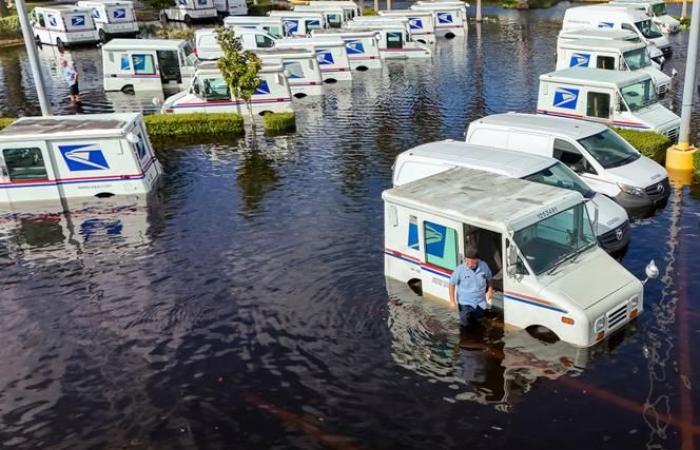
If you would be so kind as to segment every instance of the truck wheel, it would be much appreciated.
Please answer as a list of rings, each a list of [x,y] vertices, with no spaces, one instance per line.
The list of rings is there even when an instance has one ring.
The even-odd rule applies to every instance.
[[[107,35],[103,29],[100,29],[98,32],[99,39],[101,43],[106,43],[107,39]]]
[[[125,94],[131,94],[133,95],[135,93],[133,85],[126,85],[121,88],[121,92]]]
[[[167,14],[168,13],[162,12],[161,13],[159,18],[162,24],[166,24],[169,20]]]
[[[56,45],[59,50],[59,51],[63,52],[65,49],[65,45],[63,41],[59,38],[57,38],[56,41]]]
[[[452,39],[456,37],[456,35],[455,34],[451,32],[447,32],[445,35],[445,38],[448,39]]]
[[[39,47],[43,46],[39,36],[37,34],[34,39],[35,40],[35,44]]]
[[[193,25],[192,24],[192,19],[190,15],[185,15],[184,20],[185,24],[189,26]]]

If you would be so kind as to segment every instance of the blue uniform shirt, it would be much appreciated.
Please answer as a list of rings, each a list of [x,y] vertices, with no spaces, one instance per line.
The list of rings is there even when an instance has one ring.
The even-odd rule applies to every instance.
[[[479,259],[477,267],[473,270],[466,266],[466,263],[460,264],[451,275],[450,284],[456,287],[457,302],[461,305],[466,306],[485,308],[486,304],[485,294],[488,284],[492,277],[492,272],[486,263]]]

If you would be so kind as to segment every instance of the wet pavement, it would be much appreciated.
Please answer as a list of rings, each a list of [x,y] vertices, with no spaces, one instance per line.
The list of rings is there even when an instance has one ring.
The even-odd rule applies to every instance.
[[[649,259],[656,260],[663,276],[645,287],[645,313],[628,329],[589,351],[537,340],[525,333],[504,333],[498,320],[488,320],[481,333],[459,334],[456,315],[442,305],[427,302],[383,276],[383,212],[380,192],[389,186],[393,157],[411,146],[437,139],[460,138],[468,121],[494,112],[534,110],[538,75],[553,68],[556,36],[564,3],[551,10],[525,13],[484,8],[500,18],[470,28],[468,38],[439,43],[433,61],[392,62],[381,72],[356,73],[353,83],[330,85],[324,98],[296,101],[298,132],[289,136],[248,138],[215,144],[163,147],[157,152],[165,171],[160,189],[150,199],[118,198],[72,205],[70,214],[4,216],[0,224],[0,446],[7,448],[302,448],[361,449],[384,448],[504,448],[694,449],[700,444],[698,354],[693,342],[700,331],[699,258],[700,185],[675,190],[666,208],[633,225],[632,243],[621,263],[639,277]],[[31,114],[39,111],[22,49],[0,50],[0,113]],[[101,91],[99,50],[81,49],[70,53],[80,72],[85,112],[112,111],[115,102]],[[68,114],[67,89],[50,56],[44,56],[54,108]],[[669,65],[682,71],[686,34],[674,36],[676,54]],[[124,96],[117,103],[134,110],[134,97]],[[136,100],[145,110],[154,109],[149,97]]]

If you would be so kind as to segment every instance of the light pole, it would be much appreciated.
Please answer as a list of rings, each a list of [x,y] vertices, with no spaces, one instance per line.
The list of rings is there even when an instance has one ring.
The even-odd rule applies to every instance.
[[[692,109],[698,48],[698,39],[700,36],[700,0],[693,0],[689,37],[688,50],[686,64],[686,70],[684,80],[681,115],[681,122],[679,134],[678,144],[669,148],[666,155],[666,168],[678,171],[689,171],[693,169],[694,154],[697,149],[690,144],[690,122]]]
[[[482,22],[482,21],[481,0],[477,0],[476,9],[476,15],[475,20],[478,22]]]
[[[43,116],[48,116],[52,115],[50,104],[46,96],[43,78],[39,65],[34,38],[30,24],[27,15],[24,0],[16,0],[15,4],[17,11],[27,52],[41,110]]]

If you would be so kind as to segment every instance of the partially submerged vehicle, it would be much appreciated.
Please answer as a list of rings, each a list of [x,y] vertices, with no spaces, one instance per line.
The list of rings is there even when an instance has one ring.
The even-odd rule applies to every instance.
[[[224,27],[233,28],[246,28],[264,31],[266,32],[276,39],[287,37],[283,20],[281,17],[257,16],[231,16],[224,19]]]
[[[541,75],[540,80],[537,113],[586,120],[624,128],[654,131],[666,135],[674,141],[678,138],[680,118],[661,104],[658,99],[654,82],[648,74],[644,73],[615,71],[600,69],[575,67]]]
[[[671,87],[671,78],[653,65],[645,43],[640,42],[633,42],[621,40],[577,39],[559,41],[557,47],[557,59],[556,70],[564,69],[570,67],[589,67],[610,70],[637,72],[642,72],[650,75],[654,82],[659,98],[663,98]]]
[[[457,167],[463,167],[573,190],[579,192],[585,198],[589,217],[598,217],[594,231],[602,248],[610,253],[623,251],[628,245],[631,233],[630,223],[625,209],[603,194],[597,193],[563,163],[553,158],[496,148],[485,143],[481,145],[447,140],[420,145],[398,155],[394,164],[393,181],[394,186],[398,186]]]
[[[248,14],[248,9],[246,0],[214,0],[214,6],[220,16],[244,16]]]
[[[227,84],[217,66],[215,62],[207,62],[199,65],[189,88],[166,99],[162,106],[162,113],[189,113],[196,112],[211,113],[232,112],[241,114],[244,118],[248,116],[247,106],[244,100],[233,97]],[[278,112],[293,112],[291,104],[291,92],[282,65],[263,65],[259,74],[260,84],[251,98],[251,107],[254,114],[262,115]]]
[[[346,22],[353,19],[353,18],[361,15],[361,11],[357,3],[351,0],[313,0],[311,4],[316,7],[321,6],[341,7],[345,14],[345,20]]]
[[[435,22],[435,32],[437,36],[442,36],[449,39],[459,36],[465,35],[468,26],[466,8],[466,4],[459,2],[435,2],[419,1],[411,6],[411,9],[419,11],[429,11],[433,14]]]
[[[77,45],[98,43],[99,37],[94,21],[91,8],[68,5],[57,5],[55,6],[37,6],[32,12],[31,22],[35,43],[40,44],[54,45],[61,49]]]
[[[435,25],[435,18],[432,11],[424,11],[413,9],[406,9],[402,10],[378,11],[379,17],[401,18],[405,18],[408,22],[409,29],[413,40],[419,42],[426,44],[436,44]]]
[[[141,114],[137,113],[78,115],[21,118],[0,132],[0,204],[14,204],[86,197],[106,197],[118,195],[147,193],[153,188],[162,170],[153,151]]]
[[[302,98],[308,96],[318,96],[323,94],[323,79],[319,64],[314,51],[307,48],[292,48],[285,48],[257,49],[254,51],[264,64],[271,65],[281,65],[284,69],[288,82],[291,93],[295,98]]]
[[[139,33],[138,22],[137,22],[132,1],[126,0],[82,0],[77,2],[77,6],[84,7],[92,9],[92,16],[97,29],[100,41],[105,42],[110,38],[116,36],[123,36],[134,37]]]
[[[317,36],[306,38],[294,38],[280,39],[275,42],[275,48],[279,49],[290,48],[304,48],[315,52],[324,82],[332,83],[339,81],[352,81],[352,72],[344,40],[322,35]]]
[[[628,29],[590,28],[582,28],[584,29],[564,30],[560,31],[557,41],[557,47],[566,41],[583,40],[620,41],[631,43],[635,43],[642,42],[646,44],[648,53],[655,67],[659,69],[663,69],[665,59],[662,52],[654,43],[642,41],[637,33]]]
[[[160,20],[164,22],[171,21],[177,21],[184,22],[189,25],[196,21],[210,21],[218,18],[218,13],[213,0],[175,0],[175,4],[168,8],[160,10]]]
[[[314,1],[306,5],[293,5],[293,11],[298,12],[305,12],[319,13],[324,15],[328,28],[334,28],[338,29],[343,27],[346,22],[351,19],[348,19],[342,6],[336,5],[316,5]]]
[[[273,10],[268,13],[268,17],[278,17],[282,18],[285,30],[285,35],[292,37],[306,37],[310,35],[312,30],[328,28],[325,16],[321,13],[311,12],[306,12],[284,11]]]
[[[634,8],[644,11],[661,30],[664,34],[672,34],[680,31],[680,21],[668,14],[665,2],[662,0],[613,0],[609,4]]]
[[[378,33],[379,45],[379,51],[382,59],[399,59],[422,58],[428,58],[432,57],[432,50],[426,45],[418,42],[414,42],[408,29],[408,20],[399,18],[387,18],[383,21],[375,20],[371,21],[355,20],[348,22],[347,29],[355,31],[373,31]]]
[[[361,71],[372,69],[378,69],[382,67],[382,62],[379,48],[380,32],[372,30],[348,30],[350,29],[338,30],[331,29],[327,30],[314,30],[311,37],[339,38],[345,42],[346,50],[351,68]]]
[[[505,325],[524,329],[539,327],[547,328],[561,340],[579,347],[590,347],[621,328],[643,313],[643,284],[598,246],[583,198],[578,192],[464,168],[455,168],[383,192],[385,224],[385,275],[410,285],[423,294],[447,302],[449,278],[462,259],[467,245],[476,246],[480,256],[503,281],[503,290],[495,294],[491,304],[502,311]],[[652,277],[659,274],[651,262],[647,274]]]
[[[103,78],[105,91],[120,91],[125,92],[148,91],[155,91],[162,92],[169,89],[179,90],[189,85],[195,70],[197,58],[189,43],[184,40],[150,39],[113,39],[102,47]]]
[[[593,190],[613,199],[625,208],[632,210],[664,205],[671,192],[668,175],[664,167],[640,153],[619,135],[605,125],[562,118],[531,114],[507,113],[491,115],[471,122],[466,133],[466,142],[551,157],[561,161],[581,176]]]

